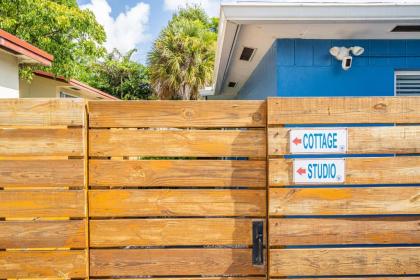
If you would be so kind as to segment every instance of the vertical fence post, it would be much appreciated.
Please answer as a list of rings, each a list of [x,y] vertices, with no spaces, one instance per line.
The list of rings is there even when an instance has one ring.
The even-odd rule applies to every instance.
[[[89,215],[89,158],[89,118],[88,105],[88,101],[85,101],[84,112],[84,142],[83,140],[84,146],[84,178],[85,208],[85,237],[86,269],[86,279],[90,280],[90,238]]]
[[[269,280],[270,278],[270,266],[269,268],[270,262],[270,255],[269,251],[270,245],[269,240],[270,242],[269,235],[270,231],[269,222],[270,221],[269,216],[269,153],[268,146],[269,148],[268,141],[269,143],[268,130],[269,126],[268,125],[268,106],[269,100],[270,99],[266,98],[265,103],[265,115],[266,113],[265,120],[266,120],[265,124],[266,156],[266,202],[265,200],[266,206],[266,221],[265,219],[266,225],[266,275],[266,279]]]

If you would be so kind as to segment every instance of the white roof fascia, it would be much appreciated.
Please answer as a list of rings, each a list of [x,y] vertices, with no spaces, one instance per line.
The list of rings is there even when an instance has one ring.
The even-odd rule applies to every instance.
[[[360,2],[344,2],[336,3],[326,2],[320,3],[308,2],[292,3],[288,2],[274,3],[229,3],[220,5],[226,20],[242,24],[252,20],[253,24],[255,21],[268,22],[272,21],[309,20],[370,20],[418,20],[420,12],[420,1],[416,2],[410,2],[370,2],[366,3]]]
[[[235,44],[237,36],[239,32],[239,25],[235,23],[227,21],[225,17],[222,8],[221,12],[219,24],[219,29],[217,47],[215,64],[214,75],[214,79],[215,83],[214,87],[216,92],[220,92],[224,79],[226,72],[229,67],[229,63],[232,53],[231,53],[234,49]]]

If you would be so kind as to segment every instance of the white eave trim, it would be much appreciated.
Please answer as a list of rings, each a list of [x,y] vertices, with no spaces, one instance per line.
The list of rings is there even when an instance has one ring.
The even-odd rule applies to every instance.
[[[232,53],[235,47],[237,37],[240,29],[240,25],[232,22],[221,20],[219,27],[223,32],[219,32],[217,49],[216,56],[216,60],[214,74],[215,72],[214,78],[215,82],[214,87],[216,94],[220,92],[222,88],[226,74],[226,72],[229,67],[230,62]],[[223,18],[223,14],[221,18]]]
[[[420,11],[420,1],[416,2],[415,1],[398,3],[392,2],[374,2],[366,3],[354,2],[336,3],[328,2],[318,3],[310,2],[292,3],[288,2],[274,3],[231,3],[223,4],[221,7],[227,21],[234,21],[240,24],[250,21],[254,22],[258,21],[262,22],[300,20],[306,21],[311,20],[367,20],[412,20],[419,19]]]

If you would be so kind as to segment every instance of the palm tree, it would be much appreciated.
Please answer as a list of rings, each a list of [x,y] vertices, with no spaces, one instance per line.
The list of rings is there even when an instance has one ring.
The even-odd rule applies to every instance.
[[[152,85],[161,99],[177,99],[192,100],[199,99],[199,89],[207,85],[211,84],[214,64],[217,35],[212,29],[214,25],[201,8],[195,6],[181,9],[172,19],[154,43],[153,50],[149,54],[150,76]]]

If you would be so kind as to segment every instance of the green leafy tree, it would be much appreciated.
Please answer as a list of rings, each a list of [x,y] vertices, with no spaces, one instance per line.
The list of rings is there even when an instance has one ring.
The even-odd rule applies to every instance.
[[[195,6],[191,6],[184,9],[180,9],[173,17],[164,30],[162,30],[159,36],[154,43],[153,49],[149,54],[149,62],[151,83],[160,99],[181,99],[190,100],[199,99],[199,89],[203,87],[211,84],[214,64],[217,35],[215,32],[215,21],[210,19],[200,7]]]
[[[117,50],[115,48],[111,53],[106,56],[103,61],[99,61],[89,66],[87,71],[85,71],[86,75],[82,79],[87,82],[92,86],[111,94],[121,99],[126,100],[151,99],[153,98],[153,93],[150,85],[148,69],[143,65],[131,60],[132,56],[136,51],[135,48],[124,55]]]
[[[218,33],[219,19],[220,18],[214,17],[212,18],[211,19],[210,29],[217,34]]]
[[[79,77],[83,68],[82,66],[97,59],[105,53],[102,43],[105,41],[106,37],[103,27],[97,22],[92,12],[87,10],[81,10],[78,6],[76,0],[0,0],[0,28],[54,55],[54,61],[52,67],[47,70],[55,74],[67,77]],[[24,74],[30,71],[23,71]]]

